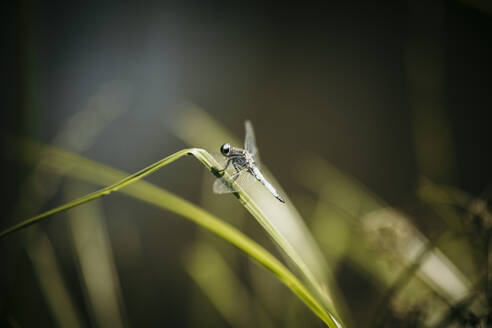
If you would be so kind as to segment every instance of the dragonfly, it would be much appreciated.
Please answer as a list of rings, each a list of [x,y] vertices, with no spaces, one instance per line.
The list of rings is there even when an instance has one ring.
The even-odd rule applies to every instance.
[[[231,176],[229,181],[222,177],[217,179],[213,186],[213,191],[218,194],[231,193],[239,191],[235,185],[235,183],[245,188],[251,185],[257,181],[263,185],[273,196],[281,202],[285,203],[284,199],[264,176],[259,168],[260,164],[258,150],[253,129],[251,122],[247,120],[245,123],[245,136],[244,149],[234,147],[227,143],[223,144],[220,148],[221,155],[225,158],[225,165],[222,170],[223,173],[229,168]]]

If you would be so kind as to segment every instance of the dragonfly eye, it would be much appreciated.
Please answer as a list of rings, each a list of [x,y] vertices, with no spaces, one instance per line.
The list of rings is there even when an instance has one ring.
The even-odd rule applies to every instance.
[[[223,145],[222,145],[220,149],[221,153],[225,156],[228,156],[230,154],[231,146],[231,145],[227,143]]]

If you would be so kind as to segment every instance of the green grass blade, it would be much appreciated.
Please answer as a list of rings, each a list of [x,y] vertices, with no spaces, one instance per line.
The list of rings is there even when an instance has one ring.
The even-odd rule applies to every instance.
[[[53,246],[47,235],[42,231],[30,231],[24,237],[26,253],[32,264],[35,270],[35,275],[38,280],[42,293],[56,323],[60,327],[71,327],[75,328],[84,327],[80,315],[67,287],[67,279],[64,277],[62,268],[58,260]]]
[[[122,297],[121,285],[105,220],[105,214],[100,200],[96,200],[83,206],[75,208],[67,213],[68,217],[68,228],[75,257],[77,262],[78,273],[85,301],[91,321],[95,326],[116,328],[125,327],[125,303]],[[78,181],[71,181],[68,186],[64,188],[65,198],[69,199],[82,188],[87,192],[88,186]]]
[[[261,169],[263,173],[275,186],[287,201],[285,204],[281,204],[269,194],[267,190],[260,185],[248,187],[248,193],[241,192],[239,199],[244,206],[268,234],[279,248],[290,267],[298,273],[311,291],[329,312],[338,315],[342,313],[348,318],[347,311],[343,311],[344,307],[339,293],[332,272],[325,260],[319,247],[299,213],[292,202],[265,165],[262,165]],[[214,149],[218,150],[221,144],[228,142],[242,147],[242,142],[237,138],[222,124],[197,106],[189,104],[180,109],[178,116],[171,127],[178,138],[182,139],[187,145],[195,145],[208,149]]]
[[[119,181],[109,186],[26,220],[0,233],[1,238],[13,232],[24,228],[32,224],[37,223],[51,215],[62,212],[74,207],[119,190],[132,196],[170,211],[191,220],[237,247],[270,271],[291,290],[329,327],[341,327],[334,318],[300,280],[269,252],[260,245],[230,225],[191,203],[177,196],[140,179],[171,163],[185,156],[190,155],[196,158],[215,175],[220,175],[217,169],[217,164],[211,155],[202,149],[191,148],[182,150],[163,159],[132,175],[127,176],[123,173],[53,147],[41,146],[32,143],[23,147],[29,148],[26,153],[30,154],[42,151],[45,158],[50,158],[44,165],[50,167],[59,173],[63,172],[77,178],[99,184],[120,179]],[[246,193],[240,192],[236,196],[244,202],[248,201]]]

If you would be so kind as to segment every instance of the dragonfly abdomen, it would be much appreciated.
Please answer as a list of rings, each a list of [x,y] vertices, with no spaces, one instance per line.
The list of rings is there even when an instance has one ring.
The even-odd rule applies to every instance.
[[[273,196],[283,203],[285,203],[285,201],[280,195],[277,191],[265,178],[259,169],[255,167],[252,168],[252,173],[259,182],[263,185],[271,192]]]

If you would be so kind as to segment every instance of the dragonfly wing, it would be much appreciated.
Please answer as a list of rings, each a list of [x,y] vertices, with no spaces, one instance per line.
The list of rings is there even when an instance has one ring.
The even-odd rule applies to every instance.
[[[213,192],[217,194],[222,194],[235,192],[236,191],[234,188],[233,184],[231,184],[226,180],[223,178],[219,178],[215,180],[213,187]]]
[[[255,177],[245,170],[241,170],[243,171],[238,172],[231,176],[229,181],[223,177],[216,179],[214,183],[213,188],[214,193],[219,194],[230,193],[238,191],[238,184],[241,188],[245,189],[256,181]]]
[[[245,143],[244,147],[246,151],[250,153],[253,157],[255,161],[256,166],[260,167],[260,161],[258,151],[256,144],[255,136],[253,128],[251,123],[249,120],[245,121]]]
[[[229,182],[224,176],[215,180],[213,187],[213,189],[214,193],[219,194],[229,193],[236,192],[238,187],[233,183],[239,179],[242,172],[241,171],[229,176],[231,177]]]
[[[245,120],[245,143],[244,147],[246,151],[253,155],[257,152],[257,150],[254,132],[251,122],[247,120],[246,122]]]
[[[256,167],[260,168],[261,167],[261,163],[259,154],[258,149],[255,154],[254,153],[253,157]]]
[[[237,184],[242,187],[240,188],[246,189],[257,181],[255,177],[246,170],[242,171],[241,172],[241,173],[237,179],[236,180],[236,184]]]

